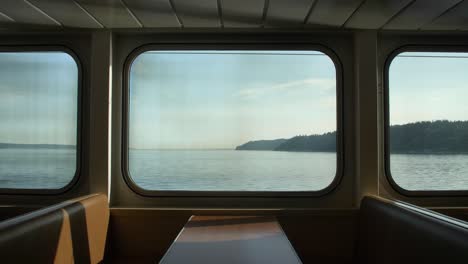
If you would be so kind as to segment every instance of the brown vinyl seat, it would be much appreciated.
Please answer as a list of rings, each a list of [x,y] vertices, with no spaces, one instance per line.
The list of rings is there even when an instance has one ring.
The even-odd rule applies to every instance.
[[[447,263],[468,263],[468,223],[436,213],[410,204],[371,197],[366,197],[362,200],[359,215],[359,226],[356,256],[355,263],[432,263],[436,264]]]
[[[103,260],[109,219],[109,209],[107,197],[102,194],[94,194],[67,201],[7,220],[0,223],[0,263],[98,263]]]

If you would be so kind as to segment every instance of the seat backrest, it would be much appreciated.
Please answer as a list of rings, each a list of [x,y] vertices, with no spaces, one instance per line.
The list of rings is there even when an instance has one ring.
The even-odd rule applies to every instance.
[[[371,197],[366,197],[362,200],[360,209],[358,238],[356,256],[356,263],[468,263],[468,224],[464,222],[418,207],[404,203],[392,201]]]
[[[0,223],[0,262],[5,263],[97,263],[103,260],[109,219],[109,210],[107,197],[102,194],[93,194],[64,202],[4,221]]]

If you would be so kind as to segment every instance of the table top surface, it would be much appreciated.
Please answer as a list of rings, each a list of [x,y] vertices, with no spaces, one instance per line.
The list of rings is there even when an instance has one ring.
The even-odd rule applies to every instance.
[[[185,263],[222,263],[226,264],[235,263],[301,263],[296,253],[275,217],[265,216],[192,216],[186,224],[162,259],[160,263],[170,264]]]

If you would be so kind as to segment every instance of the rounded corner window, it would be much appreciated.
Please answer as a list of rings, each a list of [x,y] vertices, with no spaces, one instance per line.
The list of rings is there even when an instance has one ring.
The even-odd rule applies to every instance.
[[[337,182],[340,159],[340,140],[336,132],[338,127],[337,71],[334,60],[323,52],[315,50],[271,50],[258,48],[214,47],[191,48],[159,47],[151,46],[142,50],[127,60],[126,101],[124,123],[124,174],[131,188],[140,193],[151,195],[180,195],[191,194],[244,196],[277,194],[314,195],[329,191]]]
[[[455,195],[468,193],[468,106],[465,99],[468,95],[468,52],[457,50],[440,50],[433,48],[413,48],[400,50],[388,58],[386,70],[386,173],[390,183],[397,191],[405,195]]]
[[[77,180],[79,168],[78,134],[79,120],[79,105],[80,65],[75,55],[66,49],[20,48],[0,49],[0,78],[3,82],[0,86],[0,192],[16,194],[52,194],[64,192]]]

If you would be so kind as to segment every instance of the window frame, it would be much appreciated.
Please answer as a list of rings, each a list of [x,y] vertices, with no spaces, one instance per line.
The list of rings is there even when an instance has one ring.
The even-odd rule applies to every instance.
[[[77,96],[76,100],[77,104],[77,121],[76,128],[77,132],[76,141],[76,163],[74,175],[70,181],[63,187],[55,189],[48,189],[40,188],[42,189],[8,188],[0,188],[0,195],[4,194],[9,195],[61,195],[71,190],[77,183],[80,177],[82,168],[81,169],[82,161],[82,125],[83,112],[82,114],[83,106],[83,73],[82,64],[77,54],[70,48],[66,46],[60,45],[0,45],[0,53],[9,52],[21,53],[40,52],[62,52],[70,56],[74,61],[77,67]]]
[[[409,190],[402,187],[393,179],[390,166],[390,130],[390,111],[389,90],[390,92],[389,81],[390,77],[389,72],[391,64],[398,55],[407,52],[462,52],[467,53],[468,49],[466,46],[458,45],[404,45],[393,50],[387,57],[384,64],[384,87],[383,91],[384,109],[384,169],[385,177],[393,190],[394,190],[399,194],[408,197],[455,197],[468,196],[468,190]]]
[[[193,43],[177,43],[173,44],[165,43],[159,44],[144,44],[132,50],[126,57],[124,61],[122,79],[122,122],[121,131],[122,135],[121,140],[121,170],[124,181],[129,188],[135,193],[144,197],[319,197],[324,196],[335,190],[340,183],[343,177],[344,159],[343,128],[343,66],[337,54],[331,49],[319,44],[273,44],[251,43],[227,43],[215,44]],[[193,51],[214,50],[227,51],[231,50],[260,51],[297,50],[317,51],[321,52],[328,56],[332,61],[335,67],[336,79],[336,129],[337,133],[336,144],[337,148],[336,155],[336,171],[333,179],[329,185],[323,189],[315,191],[210,191],[164,190],[149,190],[142,188],[134,182],[130,174],[128,154],[129,150],[128,146],[129,136],[129,103],[130,81],[130,71],[134,61],[138,56],[148,51],[165,51],[170,51]]]

